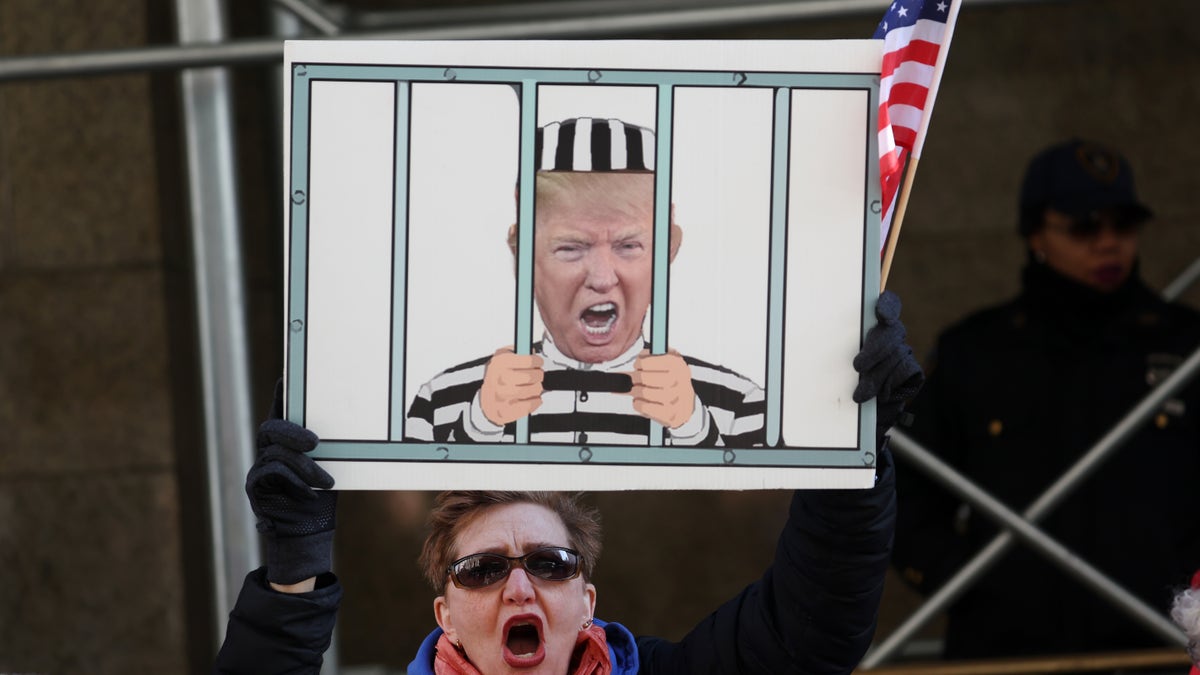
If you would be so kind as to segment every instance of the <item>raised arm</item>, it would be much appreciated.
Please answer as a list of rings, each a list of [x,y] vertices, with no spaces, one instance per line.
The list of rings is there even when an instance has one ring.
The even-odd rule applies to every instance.
[[[308,454],[317,446],[318,438],[309,430],[280,418],[278,385],[271,419],[263,423],[258,433],[258,458],[247,475],[246,492],[264,542],[267,566],[249,573],[230,616],[224,642],[213,669],[219,673],[318,673],[331,637],[342,589],[330,570],[335,522],[336,500],[332,478]]]

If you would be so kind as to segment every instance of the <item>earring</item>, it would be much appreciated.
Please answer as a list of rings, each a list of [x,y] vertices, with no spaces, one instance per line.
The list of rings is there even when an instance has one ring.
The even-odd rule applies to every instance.
[[[588,618],[582,625],[580,630],[585,631],[589,629],[593,624],[593,618]]]
[[[455,645],[457,649],[462,650],[461,640],[457,638],[455,640]]]

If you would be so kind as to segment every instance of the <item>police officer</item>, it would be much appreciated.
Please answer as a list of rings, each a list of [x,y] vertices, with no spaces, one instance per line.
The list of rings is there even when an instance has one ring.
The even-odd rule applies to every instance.
[[[1117,421],[1200,344],[1200,313],[1162,300],[1138,278],[1138,240],[1152,212],[1137,199],[1129,162],[1113,150],[1091,142],[1072,140],[1045,149],[1031,160],[1021,189],[1019,231],[1029,252],[1019,296],[1005,304],[979,311],[946,330],[938,339],[929,381],[913,404],[913,437],[1017,512],[1023,511]],[[1197,386],[1174,398],[1041,523],[1046,531],[1134,594],[1166,612],[1172,593],[1200,564],[1200,444]],[[976,658],[1162,646],[1160,641],[1028,548],[1015,547],[949,610],[944,649],[947,658]],[[995,525],[911,468],[900,468],[900,513],[893,563],[920,592],[934,591],[998,532]]]

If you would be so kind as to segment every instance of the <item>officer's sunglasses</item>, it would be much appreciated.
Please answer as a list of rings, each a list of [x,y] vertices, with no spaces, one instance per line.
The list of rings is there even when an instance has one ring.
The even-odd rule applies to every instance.
[[[531,576],[550,581],[566,581],[579,575],[581,567],[581,557],[576,551],[561,547],[545,547],[530,552],[522,556],[511,557],[493,553],[478,553],[463,557],[451,563],[447,569],[448,576],[457,587],[467,589],[484,588],[506,579],[515,567],[520,566]]]
[[[1138,232],[1144,223],[1142,219],[1125,216],[1118,216],[1096,213],[1083,218],[1073,218],[1070,223],[1057,228],[1076,240],[1090,240],[1098,236],[1104,228],[1109,227],[1117,236],[1125,236]]]

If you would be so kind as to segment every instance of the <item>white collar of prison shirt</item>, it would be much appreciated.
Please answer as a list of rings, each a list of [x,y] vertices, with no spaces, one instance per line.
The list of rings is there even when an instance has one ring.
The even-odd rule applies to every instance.
[[[645,347],[644,340],[640,337],[624,352],[614,359],[605,362],[593,363],[582,362],[567,356],[560,351],[555,344],[550,334],[547,332],[543,334],[542,347],[543,358],[559,367],[569,369],[608,372],[632,370],[634,362],[639,354]]]

